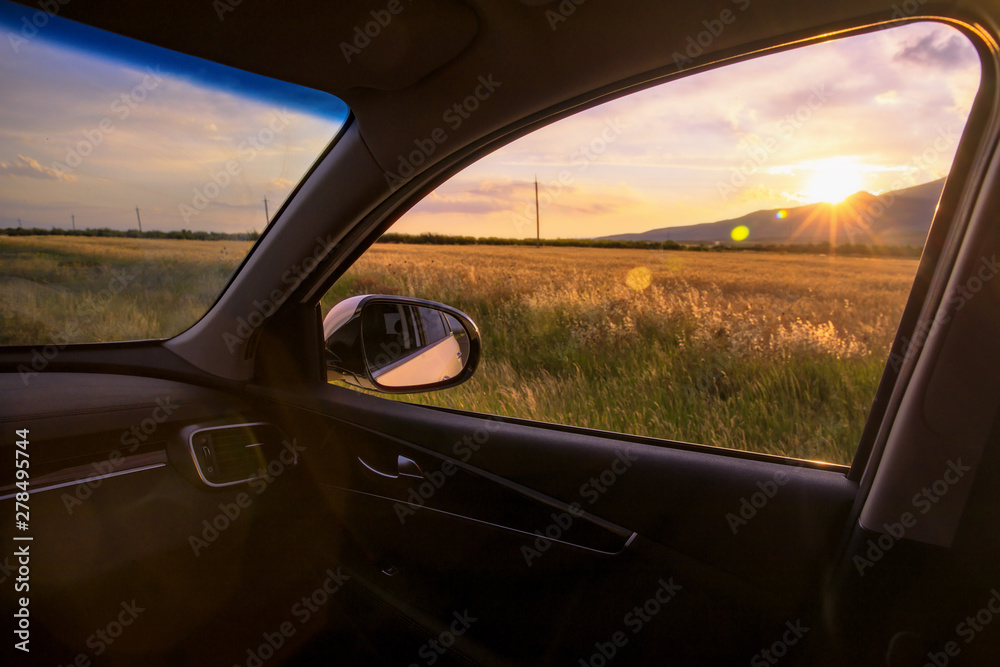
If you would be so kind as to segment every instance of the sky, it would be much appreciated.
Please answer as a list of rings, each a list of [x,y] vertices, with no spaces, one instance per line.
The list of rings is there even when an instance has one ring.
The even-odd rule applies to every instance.
[[[534,177],[538,182],[542,238],[591,237],[731,219],[754,211],[841,199],[862,189],[876,194],[945,177],[980,82],[980,64],[972,45],[958,30],[935,23],[918,23],[770,55],[680,79],[608,102],[553,124],[509,144],[447,181],[393,226],[393,233],[431,232],[477,236],[528,237],[535,236]]]
[[[347,106],[331,95],[240,71],[49,16],[36,31],[23,24],[41,12],[6,2],[0,3],[0,227],[27,227],[58,228],[85,227],[137,228],[137,206],[144,230],[209,230],[230,232],[261,231],[266,225],[264,198],[272,215],[334,137],[348,115]]]
[[[539,182],[543,238],[591,237],[733,218],[757,210],[839,199],[862,189],[875,193],[930,181],[946,175],[980,80],[979,60],[967,38],[948,26],[919,23],[767,56],[680,79],[594,107],[515,141],[456,175],[408,212],[390,231],[517,237],[535,235],[534,176]],[[96,31],[53,17],[32,36],[22,22],[36,12],[0,0],[0,226],[71,227],[88,227],[135,228],[137,206],[145,229],[185,229],[236,232],[264,229],[264,198],[272,215],[342,126],[348,110],[337,98]]]

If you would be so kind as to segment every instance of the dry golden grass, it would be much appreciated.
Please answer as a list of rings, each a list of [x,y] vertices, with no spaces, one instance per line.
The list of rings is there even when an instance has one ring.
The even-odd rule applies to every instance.
[[[482,364],[471,382],[447,391],[409,396],[408,400],[466,410],[841,463],[852,458],[916,269],[916,261],[796,255],[506,246],[386,245],[373,246],[324,298],[325,309],[347,296],[365,293],[403,294],[439,301],[464,310],[480,325],[484,350]],[[0,237],[0,344],[73,343],[168,337],[192,325],[210,306],[250,246],[249,242],[63,237]]]
[[[463,387],[407,399],[448,407],[844,463],[852,457],[916,269],[916,260],[769,254],[503,246],[377,245],[364,255],[323,301],[327,308],[348,295],[364,293],[402,294],[440,301],[467,311],[479,324],[484,338],[484,360],[475,378]]]
[[[215,300],[229,276],[251,247],[252,242],[167,240],[88,237],[30,236],[22,237],[0,237],[0,344],[75,343],[116,341],[166,337],[177,334],[195,322]]]

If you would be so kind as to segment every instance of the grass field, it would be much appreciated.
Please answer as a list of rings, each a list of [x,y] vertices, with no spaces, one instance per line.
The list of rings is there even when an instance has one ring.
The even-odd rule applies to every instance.
[[[190,241],[85,237],[27,236],[23,237],[0,237],[0,345],[97,342],[167,337],[181,332],[197,321],[211,305],[253,243],[248,241]]]
[[[483,338],[484,358],[475,378],[461,387],[434,393],[404,397],[407,401],[838,463],[851,462],[916,269],[916,260],[847,258],[748,253],[703,253],[606,249],[404,245],[372,247],[324,299],[325,310],[345,296],[361,293],[403,294],[439,301],[466,311],[478,324]]]
[[[375,245],[323,299],[324,312],[343,297],[363,293],[403,294],[439,301],[464,310],[480,325],[484,357],[475,378],[459,388],[403,398],[413,402],[841,463],[852,458],[916,268],[916,261],[754,253],[712,253],[550,247]],[[0,237],[0,345],[75,342],[170,337],[194,323],[208,309],[251,242],[49,237]]]

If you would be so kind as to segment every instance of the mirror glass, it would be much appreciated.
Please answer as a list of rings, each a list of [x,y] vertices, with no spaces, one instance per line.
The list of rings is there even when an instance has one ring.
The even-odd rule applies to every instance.
[[[370,302],[364,305],[362,312],[362,340],[366,359],[373,378],[378,384],[388,388],[419,386],[442,382],[458,375],[464,369],[469,357],[469,336],[461,322],[447,313],[432,308],[404,303]]]

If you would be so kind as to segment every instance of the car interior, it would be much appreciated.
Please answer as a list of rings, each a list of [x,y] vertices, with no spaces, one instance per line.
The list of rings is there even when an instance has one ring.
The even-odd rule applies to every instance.
[[[1000,89],[1000,1],[912,0],[654,2],[650,0],[421,0],[300,2],[61,0],[18,4],[139,41],[337,96],[351,111],[341,130],[278,211],[209,312],[173,338],[64,346],[25,382],[36,347],[0,347],[0,488],[4,549],[0,569],[4,664],[111,665],[600,665],[618,664],[989,665],[1000,655],[1000,593],[1000,283],[983,280],[975,299],[950,298],[1000,249]],[[319,300],[399,217],[464,167],[538,128],[634,91],[761,56],[919,20],[941,21],[966,35],[981,57],[982,81],[933,220],[891,353],[851,466],[408,403],[391,396],[412,383],[426,391],[464,381],[489,354],[474,323],[459,310],[415,299],[353,302],[325,319]],[[458,367],[423,381],[388,379],[417,345],[402,333],[420,316],[440,327]],[[16,449],[30,441],[31,541],[18,541]],[[477,90],[491,92],[479,109],[435,136],[443,110]],[[360,47],[346,36],[385,9],[394,27]],[[720,16],[736,17],[693,56],[683,49]],[[762,502],[736,536],[724,517],[755,496]],[[362,341],[363,310],[386,326],[377,342]],[[290,290],[281,274],[307,257],[312,266]],[[18,629],[30,628],[30,652],[17,648]],[[403,157],[421,148],[422,165]],[[30,591],[15,586],[30,571]],[[30,544],[30,566],[17,558]]]

